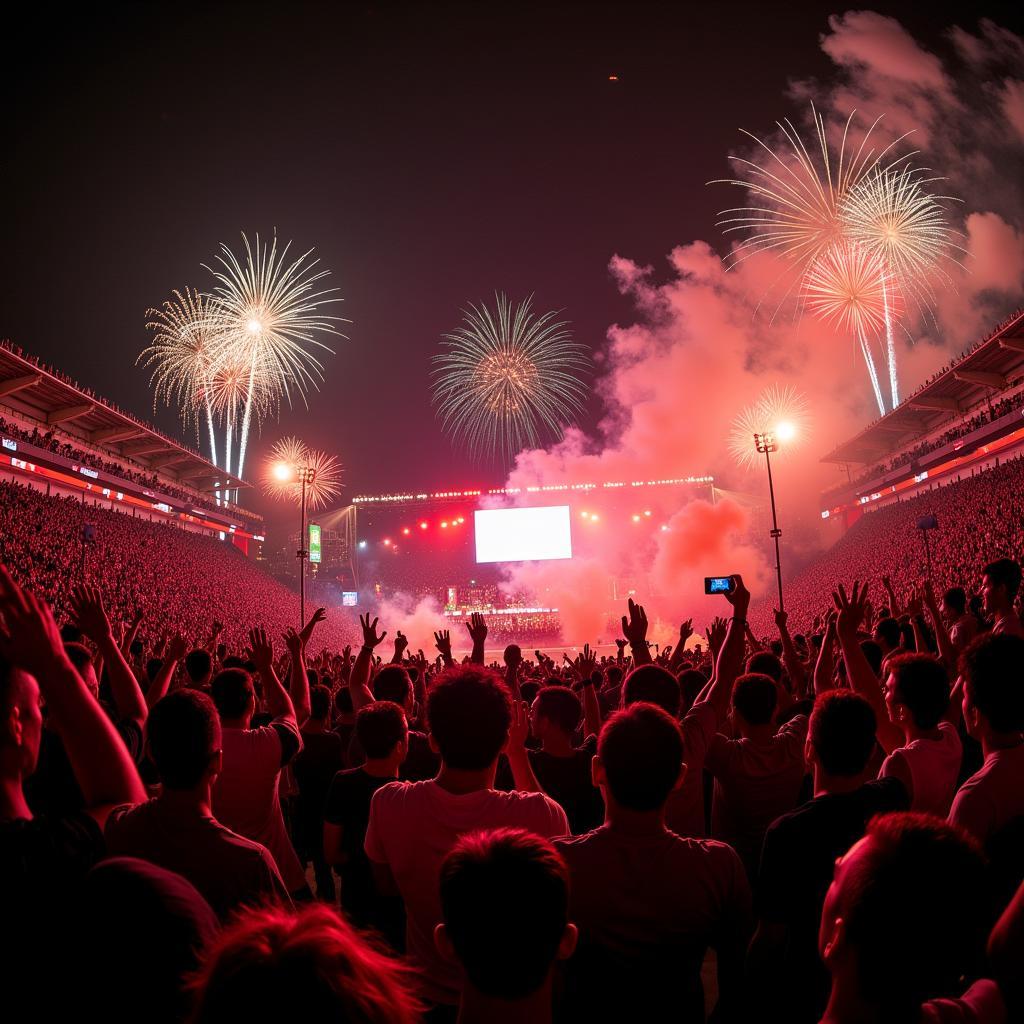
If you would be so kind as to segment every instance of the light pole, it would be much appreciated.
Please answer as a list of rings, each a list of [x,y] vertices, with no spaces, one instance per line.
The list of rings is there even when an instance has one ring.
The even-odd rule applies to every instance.
[[[307,484],[312,484],[315,480],[315,468],[308,466],[300,466],[294,468],[301,487],[299,549],[296,554],[300,562],[300,631],[305,624],[305,565],[309,555],[309,551],[306,541],[306,516]]]
[[[776,558],[776,569],[780,612],[784,611],[780,550],[780,543],[781,531],[778,526],[770,454],[777,451],[778,447],[774,434],[769,432],[753,434],[757,452],[765,454],[769,487],[772,518],[772,528],[769,535],[774,539]]]

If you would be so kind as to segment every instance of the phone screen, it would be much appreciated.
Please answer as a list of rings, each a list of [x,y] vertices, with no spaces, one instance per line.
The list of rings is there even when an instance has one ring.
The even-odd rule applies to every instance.
[[[705,578],[705,594],[712,594],[731,593],[733,588],[732,578],[728,576],[724,577],[709,577]]]

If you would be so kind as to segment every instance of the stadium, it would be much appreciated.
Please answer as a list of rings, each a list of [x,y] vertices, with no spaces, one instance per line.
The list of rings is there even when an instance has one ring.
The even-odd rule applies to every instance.
[[[5,210],[0,328],[0,863],[5,1001],[11,1019],[160,1024],[648,1024],[1003,1024],[1024,1020],[1024,58],[1024,11],[886,1],[881,8],[663,3],[156,3],[22,6],[5,25]]]

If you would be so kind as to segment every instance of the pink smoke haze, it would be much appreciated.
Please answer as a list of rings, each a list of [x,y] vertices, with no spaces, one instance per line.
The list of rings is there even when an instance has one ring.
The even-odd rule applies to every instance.
[[[721,498],[715,506],[676,490],[659,493],[657,513],[670,528],[644,544],[625,529],[588,534],[586,558],[553,566],[525,565],[510,571],[514,586],[552,597],[563,611],[567,637],[603,636],[610,601],[609,576],[626,574],[643,582],[641,597],[660,635],[691,615],[701,624],[716,613],[703,593],[703,575],[741,571],[753,594],[771,594],[774,583],[763,467],[742,473],[727,459],[726,446],[733,418],[769,384],[789,384],[807,396],[811,429],[798,453],[775,464],[780,519],[784,528],[784,571],[820,542],[820,491],[846,479],[839,468],[819,462],[823,455],[876,417],[868,376],[853,339],[798,313],[789,286],[792,268],[767,253],[726,269],[727,242],[685,241],[655,265],[616,254],[608,264],[612,282],[634,307],[634,322],[610,326],[595,387],[606,408],[593,437],[573,428],[551,449],[521,452],[507,484],[520,487],[712,473]],[[953,28],[946,58],[926,49],[894,18],[857,11],[831,18],[820,45],[836,67],[831,80],[791,82],[788,99],[779,97],[779,118],[789,116],[810,139],[809,102],[823,112],[833,134],[857,108],[853,141],[880,113],[882,145],[906,131],[915,132],[896,154],[917,148],[914,162],[946,177],[936,190],[960,198],[946,207],[964,252],[946,266],[949,280],[936,280],[934,317],[911,314],[897,333],[901,392],[907,395],[1019,304],[1024,281],[1024,198],[1020,185],[1024,114],[1024,47],[1018,37],[985,20],[976,35]],[[737,204],[721,184],[708,189],[707,201],[721,208]],[[996,84],[986,92],[969,85],[980,72]],[[708,178],[730,176],[724,153],[721,166],[708,167]],[[744,125],[771,143],[771,126]]]

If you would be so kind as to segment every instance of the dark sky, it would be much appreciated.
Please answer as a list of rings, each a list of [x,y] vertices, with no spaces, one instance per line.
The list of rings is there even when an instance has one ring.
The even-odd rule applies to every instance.
[[[793,111],[784,94],[788,80],[830,72],[817,40],[837,4],[639,4],[141,4],[80,6],[70,15],[39,5],[36,23],[6,34],[3,64],[5,213],[0,332],[131,410],[149,416],[148,375],[133,362],[147,339],[144,312],[178,287],[208,285],[199,263],[210,260],[220,240],[235,245],[242,229],[316,246],[345,299],[348,340],[338,339],[322,393],[310,395],[310,411],[286,412],[252,443],[251,466],[269,443],[288,432],[340,454],[351,492],[500,482],[502,474],[474,471],[448,446],[432,416],[428,372],[439,334],[457,325],[462,305],[502,289],[516,298],[535,291],[539,307],[563,307],[579,339],[598,348],[609,325],[633,316],[606,273],[615,252],[659,267],[673,245],[698,237],[714,239],[715,200],[703,183],[723,174],[740,125],[766,132],[775,118]],[[956,4],[886,6],[926,45],[942,49],[941,32],[954,21],[973,28],[975,16]],[[164,430],[179,430],[173,413],[157,418]]]

